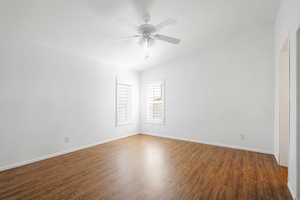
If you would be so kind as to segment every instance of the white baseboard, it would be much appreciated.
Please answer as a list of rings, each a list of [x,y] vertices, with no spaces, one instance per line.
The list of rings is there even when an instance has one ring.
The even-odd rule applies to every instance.
[[[278,165],[285,167],[288,167],[288,163],[284,163],[280,162],[279,155],[278,154],[274,154],[274,156]]]
[[[288,185],[288,188],[294,200],[298,199],[296,197],[296,193],[292,186],[292,185],[289,181],[287,185]]]
[[[216,146],[224,147],[229,148],[243,150],[254,152],[262,153],[266,154],[270,154],[274,155],[274,153],[273,152],[260,149],[249,148],[240,146],[232,145],[228,145],[219,143],[215,143],[203,141],[198,140],[190,139],[185,138],[177,137],[166,135],[151,133],[141,133],[147,135],[148,135],[161,137],[166,138],[172,139],[185,141],[198,143],[211,145]]]
[[[3,166],[0,166],[0,172],[6,170],[11,169],[22,166],[32,163],[58,156],[73,152],[91,147],[101,144],[124,138],[138,134],[139,133],[134,133],[132,134],[131,134],[123,136],[105,140],[99,141],[95,143],[90,144],[81,146],[79,147],[75,147],[59,152],[49,154],[36,158],[28,160],[15,163]]]
[[[99,141],[95,143],[72,148],[70,149],[59,152],[48,154],[47,155],[32,159],[15,163],[3,166],[0,166],[0,172],[6,170],[18,167],[32,163],[58,156],[73,152],[105,143],[124,138],[135,135],[138,133],[134,133],[127,135],[123,136],[105,140]],[[199,143],[211,145],[224,147],[236,149],[251,151],[256,152],[269,154],[273,154],[274,153],[257,149],[253,149],[237,146],[227,145],[218,143],[214,143],[196,140],[171,136],[164,135],[151,133],[142,133],[142,134],[155,136],[173,139],[186,141]]]

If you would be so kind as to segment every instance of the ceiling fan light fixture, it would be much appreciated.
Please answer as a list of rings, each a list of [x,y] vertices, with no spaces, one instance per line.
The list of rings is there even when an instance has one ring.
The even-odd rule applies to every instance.
[[[150,45],[149,41],[151,40],[147,39],[146,38],[146,42],[145,40],[143,47],[144,47],[144,55],[145,53],[144,59],[146,60],[150,58]]]

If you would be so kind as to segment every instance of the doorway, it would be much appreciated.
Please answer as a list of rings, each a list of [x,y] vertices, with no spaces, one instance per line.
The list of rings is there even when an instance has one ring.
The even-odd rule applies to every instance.
[[[286,40],[286,41],[283,45],[280,52],[279,63],[279,164],[283,166],[288,166],[289,154],[289,142],[290,122],[290,115],[289,117],[290,109],[290,104],[289,100],[290,94],[290,57],[289,44],[289,40]]]

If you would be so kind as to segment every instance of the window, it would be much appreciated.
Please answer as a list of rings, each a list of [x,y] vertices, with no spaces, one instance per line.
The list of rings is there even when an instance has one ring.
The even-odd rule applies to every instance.
[[[131,110],[132,104],[131,106],[132,98],[132,85],[126,83],[118,82],[117,80],[116,87],[116,94],[117,92],[116,99],[116,126],[128,124],[131,122]]]
[[[156,83],[152,84],[149,84],[147,87],[147,109],[147,114],[146,119],[147,117],[147,122],[154,123],[164,123],[164,85],[161,83]]]

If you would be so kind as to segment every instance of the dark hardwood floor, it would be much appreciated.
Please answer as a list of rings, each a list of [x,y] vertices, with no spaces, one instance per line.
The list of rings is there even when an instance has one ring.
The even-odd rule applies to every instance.
[[[76,200],[180,200],[242,200],[247,199],[256,200],[287,200],[291,199],[287,186],[287,169],[278,166],[272,155],[263,154],[208,145],[143,135],[137,135],[123,139],[39,162],[0,173],[0,200],[7,200]]]

